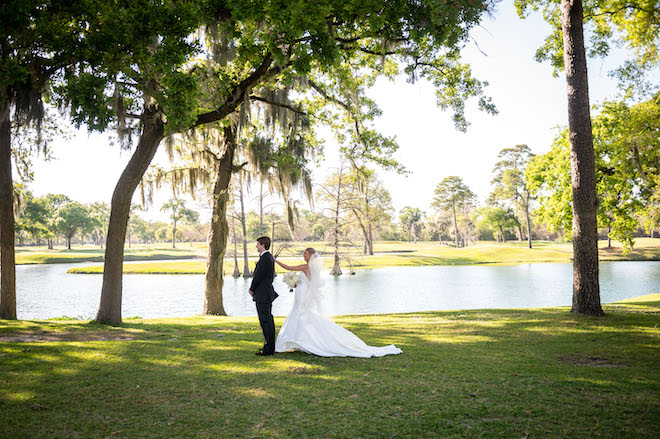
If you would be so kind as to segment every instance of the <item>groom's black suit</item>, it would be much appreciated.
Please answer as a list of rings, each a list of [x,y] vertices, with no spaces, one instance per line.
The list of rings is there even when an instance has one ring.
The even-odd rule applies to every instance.
[[[265,341],[263,351],[266,355],[274,353],[275,347],[275,327],[272,312],[272,303],[278,296],[273,287],[272,283],[275,276],[274,257],[266,250],[261,256],[256,265],[250,289],[253,293],[253,299],[255,302],[260,323],[263,333]]]

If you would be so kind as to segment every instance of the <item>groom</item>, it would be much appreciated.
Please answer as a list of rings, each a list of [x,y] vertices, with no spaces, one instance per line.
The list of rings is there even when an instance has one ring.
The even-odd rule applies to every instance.
[[[273,280],[275,276],[274,259],[269,250],[271,243],[271,238],[264,236],[257,239],[256,248],[260,255],[259,261],[257,262],[249,292],[255,302],[260,324],[262,329],[265,341],[263,348],[258,351],[255,355],[264,356],[273,355],[275,350],[275,327],[272,312],[272,303],[278,296],[272,285]]]

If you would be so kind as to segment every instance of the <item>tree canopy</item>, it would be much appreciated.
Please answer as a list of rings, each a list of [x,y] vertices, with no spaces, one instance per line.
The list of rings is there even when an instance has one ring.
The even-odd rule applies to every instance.
[[[583,21],[590,31],[590,40],[586,49],[589,57],[603,57],[608,55],[614,47],[624,45],[633,52],[633,57],[628,59],[612,73],[624,88],[642,95],[657,90],[658,85],[645,80],[645,73],[657,65],[660,60],[658,50],[660,43],[660,7],[656,0],[583,0]],[[516,0],[515,4],[521,18],[527,16],[530,10],[536,11],[540,10],[544,18],[551,26],[551,32],[536,53],[536,61],[549,61],[554,69],[555,76],[564,68],[563,47],[559,0]]]
[[[657,94],[650,100],[634,105],[628,105],[625,101],[607,102],[602,106],[601,113],[594,118],[594,147],[596,156],[597,186],[599,200],[598,217],[599,225],[610,229],[610,236],[624,243],[627,252],[634,244],[633,235],[641,218],[645,218],[648,230],[658,226],[658,186],[660,139],[660,100]],[[532,160],[526,174],[530,184],[530,190],[540,196],[537,213],[542,221],[546,223],[554,230],[561,230],[567,238],[571,238],[571,183],[567,131],[562,131],[556,139],[551,151]]]

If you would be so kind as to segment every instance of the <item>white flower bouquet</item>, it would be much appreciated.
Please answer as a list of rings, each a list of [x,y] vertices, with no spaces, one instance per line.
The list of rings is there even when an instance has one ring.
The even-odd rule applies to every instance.
[[[294,291],[293,290],[297,285],[300,279],[298,275],[294,272],[289,272],[285,273],[283,277],[283,282],[290,288],[290,292]]]

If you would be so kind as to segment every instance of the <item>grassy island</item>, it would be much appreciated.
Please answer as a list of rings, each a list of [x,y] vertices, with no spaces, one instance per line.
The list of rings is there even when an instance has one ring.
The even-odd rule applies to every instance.
[[[373,256],[363,256],[358,248],[342,248],[342,270],[368,269],[397,266],[463,265],[484,264],[512,264],[550,262],[570,262],[572,257],[572,244],[541,241],[534,242],[532,249],[527,248],[526,242],[509,242],[503,245],[491,242],[481,242],[475,245],[457,249],[448,245],[435,242],[421,242],[417,244],[401,242],[380,242],[375,243]],[[131,274],[204,274],[206,267],[205,259],[197,261],[175,261],[144,263],[124,263],[124,273]],[[642,238],[637,240],[635,248],[629,254],[624,255],[621,246],[614,244],[611,248],[607,248],[607,241],[600,241],[600,261],[643,260],[660,260],[660,239]],[[326,268],[331,269],[333,249],[327,242],[286,244],[286,250],[281,253],[280,257],[283,262],[289,264],[302,262],[301,254],[305,247],[312,246],[324,254]],[[104,269],[100,264],[95,266],[77,267],[68,270],[72,273],[101,274]],[[231,275],[234,265],[233,259],[227,258],[224,265],[226,275]],[[192,249],[181,249],[180,252],[195,251],[197,256],[203,255],[203,249],[201,245]],[[129,257],[137,258],[138,254],[128,253]],[[242,259],[239,259],[239,267],[242,268]]]

